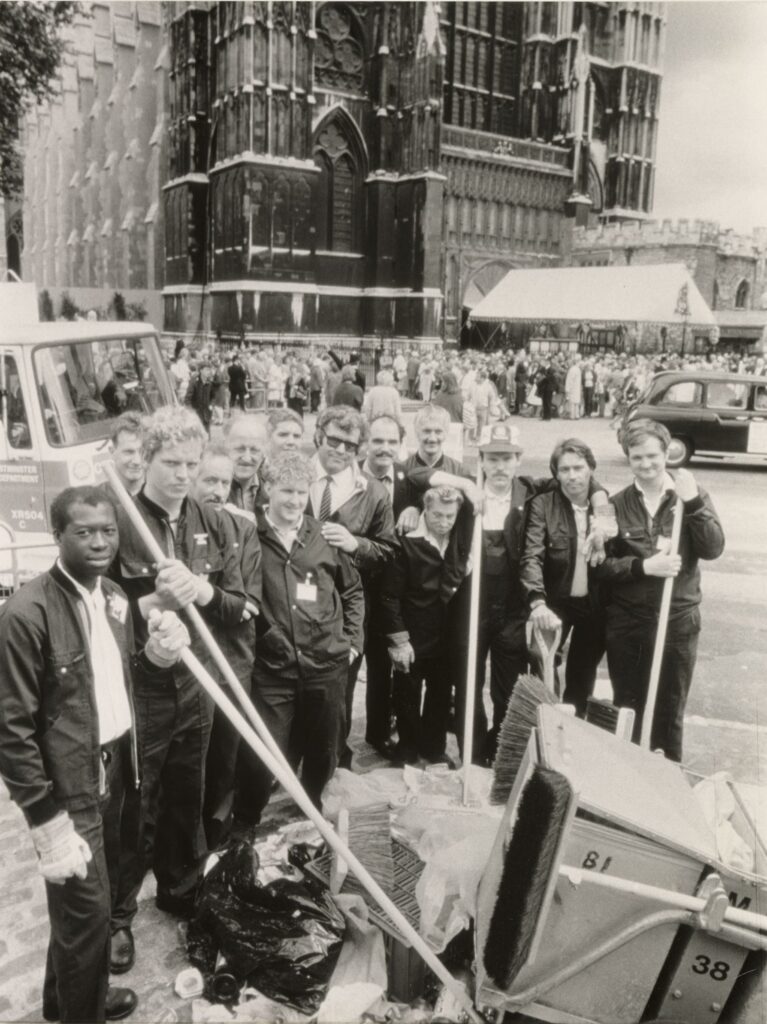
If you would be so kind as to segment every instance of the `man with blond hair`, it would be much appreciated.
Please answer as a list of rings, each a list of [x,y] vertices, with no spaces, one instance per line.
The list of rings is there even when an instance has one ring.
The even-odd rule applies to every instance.
[[[137,648],[146,642],[146,622],[152,610],[177,610],[194,603],[216,638],[240,624],[247,607],[238,555],[217,513],[188,495],[208,436],[198,418],[189,408],[163,407],[146,419],[143,446],[146,476],[134,504],[166,556],[157,562],[123,509],[118,510],[119,551],[108,575],[125,590],[131,605]],[[147,867],[152,864],[157,881],[157,906],[182,917],[191,913],[207,850],[202,819],[206,755],[213,716],[213,702],[201,690],[185,665],[178,665],[167,686],[136,686],[136,712],[141,761],[140,822],[133,847],[123,853],[133,886],[133,908]],[[215,674],[210,656],[198,635],[192,641],[192,651]]]

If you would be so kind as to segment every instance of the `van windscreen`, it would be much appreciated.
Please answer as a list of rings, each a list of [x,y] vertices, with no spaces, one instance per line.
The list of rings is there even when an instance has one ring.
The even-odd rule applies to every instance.
[[[111,420],[129,410],[144,414],[171,402],[173,398],[168,376],[163,365],[156,337],[150,336],[135,338],[114,338],[40,346],[34,353],[33,360],[36,381],[48,442],[56,446],[66,446],[109,437]]]

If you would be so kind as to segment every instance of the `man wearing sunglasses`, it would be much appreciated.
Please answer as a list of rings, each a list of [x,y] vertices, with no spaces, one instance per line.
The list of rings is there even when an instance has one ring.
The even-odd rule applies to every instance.
[[[348,406],[331,406],[318,417],[315,434],[314,481],[310,489],[308,512],[322,524],[322,535],[329,544],[349,554],[362,579],[366,602],[366,619],[370,612],[370,595],[372,583],[379,575],[385,563],[391,559],[398,544],[395,532],[392,505],[384,485],[365,476],[357,462],[357,456],[367,431],[367,425],[360,413]],[[346,719],[341,733],[340,767],[350,768],[352,753],[346,741],[350,730],[353,694],[363,654],[358,651],[350,667],[346,699]]]

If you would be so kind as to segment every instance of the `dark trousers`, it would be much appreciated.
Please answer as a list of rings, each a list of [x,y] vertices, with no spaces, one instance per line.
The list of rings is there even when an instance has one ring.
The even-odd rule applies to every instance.
[[[562,635],[558,655],[557,664],[561,663],[561,653],[569,635],[570,642],[565,669],[565,686],[562,702],[575,705],[577,716],[585,716],[587,698],[593,694],[598,666],[605,652],[605,632],[604,615],[594,608],[588,597],[573,597],[552,604],[552,609],[562,622]]]
[[[521,615],[515,616],[504,609],[480,608],[480,621],[477,644],[476,681],[473,739],[473,763],[483,764],[494,759],[498,735],[517,677],[528,670],[528,655],[525,638],[525,618]],[[459,749],[463,749],[463,725],[465,713],[468,646],[463,646],[456,654],[454,665],[456,684],[456,726]],[[488,654],[491,662],[490,693],[493,706],[492,728],[488,731],[488,721],[482,700]]]
[[[310,412],[314,413],[318,411],[320,406],[321,394],[321,390],[311,390],[310,393]]]
[[[445,754],[448,721],[450,712],[451,680],[448,667],[443,655],[431,657],[416,658],[407,674],[397,671],[393,672],[393,702],[396,713],[400,748],[406,760],[415,760],[419,754],[431,762]],[[422,688],[425,683],[425,691],[422,710]]]
[[[593,387],[588,388],[584,386],[583,391],[583,410],[584,416],[590,416],[593,411],[593,397],[594,391]]]
[[[131,890],[130,916],[135,915],[136,901],[146,869],[152,865],[157,882],[158,895],[168,895],[181,899],[193,897],[207,852],[203,826],[203,798],[205,779],[205,764],[213,717],[213,702],[193,682],[186,680],[178,687],[165,686],[137,693],[134,698],[141,755],[141,793],[139,827],[125,858],[129,863]]]
[[[367,638],[365,651],[366,673],[366,728],[365,737],[367,742],[375,746],[381,746],[389,742],[391,734],[392,694],[392,667],[388,652],[388,642],[386,637],[371,631]]]
[[[677,762],[682,761],[684,712],[695,666],[701,614],[694,608],[671,621],[668,628],[651,735],[651,748],[663,750],[666,757]],[[633,740],[638,743],[641,733],[642,719],[646,701],[657,626],[653,623],[635,623],[609,621],[606,639],[608,664],[616,706],[634,708],[636,716]]]
[[[518,415],[527,403],[527,383],[516,383],[515,390],[514,413]]]
[[[230,832],[235,800],[235,788],[241,736],[220,709],[215,707],[206,760],[203,811],[203,819],[207,848],[213,849],[225,843]],[[247,693],[250,694],[250,677],[240,675],[241,682]]]
[[[546,391],[544,391],[541,396],[542,404],[542,420],[549,420],[552,418],[553,400],[553,394]]]
[[[245,402],[246,392],[237,390],[230,389],[230,405],[232,409],[237,405],[243,411],[245,411]]]
[[[140,823],[140,792],[133,777],[130,749],[130,732],[126,734],[109,747],[106,768],[109,798],[102,810],[104,847],[110,883],[111,901],[111,932],[129,926],[136,912],[135,897],[131,880],[131,851]]]
[[[109,978],[110,920],[114,903],[118,896],[121,836],[121,814],[125,799],[129,761],[129,734],[105,749],[105,790],[92,808],[68,812],[77,832],[88,843],[92,856],[85,880],[73,876],[60,885],[45,883],[51,932],[47,954],[43,990],[43,1011],[45,1016],[65,1022],[86,1024],[105,1021],[105,1003]]]
[[[290,680],[268,673],[257,666],[254,675],[253,701],[268,730],[294,770],[301,766],[301,782],[312,802],[320,808],[322,790],[335,771],[340,731],[343,719],[344,697],[348,676],[347,665],[343,662],[334,673],[319,680]],[[248,820],[257,821],[270,796],[272,776],[262,765],[256,773],[258,782],[250,796]]]
[[[341,720],[338,737],[338,764],[347,770],[351,770],[353,752],[347,741],[351,731],[353,718],[353,706],[354,694],[363,658],[361,653],[348,666],[346,687],[344,695]]]
[[[408,378],[408,396],[411,400],[416,398],[416,394],[417,378]]]

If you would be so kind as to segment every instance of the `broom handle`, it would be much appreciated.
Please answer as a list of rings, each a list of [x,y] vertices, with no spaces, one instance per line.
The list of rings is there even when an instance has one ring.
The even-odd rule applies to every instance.
[[[671,906],[687,911],[699,913],[705,909],[706,901],[700,897],[693,896],[638,882],[606,875],[592,871],[562,865],[558,872],[576,886],[584,881],[600,887],[666,903]],[[733,924],[759,931],[767,931],[767,915],[742,910],[729,906],[724,912],[724,920]]]
[[[674,577],[667,577],[664,582],[655,643],[648,687],[648,693],[645,705],[640,738],[640,747],[649,750],[651,746],[651,736],[665,645],[674,581]],[[669,554],[674,556],[678,553],[683,515],[682,502],[678,497],[674,505],[671,539]]]
[[[476,687],[480,592],[483,523],[481,510],[475,510],[471,555],[472,561],[472,573],[470,595],[469,636],[463,730],[463,779],[462,802],[464,806],[468,806],[470,794],[470,779],[472,767]],[[480,455],[476,480],[477,490],[481,491],[483,483],[483,475]]]
[[[250,722],[271,753],[282,765],[284,769],[290,770],[287,761],[255,709],[249,697],[221,650],[195,605],[191,603],[184,609],[229,686],[236,695]],[[101,465],[125,512],[153,558],[159,561],[167,557],[123,485],[111,462],[107,461]]]
[[[466,990],[450,973],[389,897],[333,829],[307,795],[292,770],[274,757],[222,689],[188,647],[181,651],[181,659],[208,695],[270,772],[274,775],[307,817],[311,820],[327,843],[345,862],[371,897],[387,915],[401,934],[417,952],[426,964],[451,992],[475,1024],[483,1024],[482,1018],[477,1014]]]

